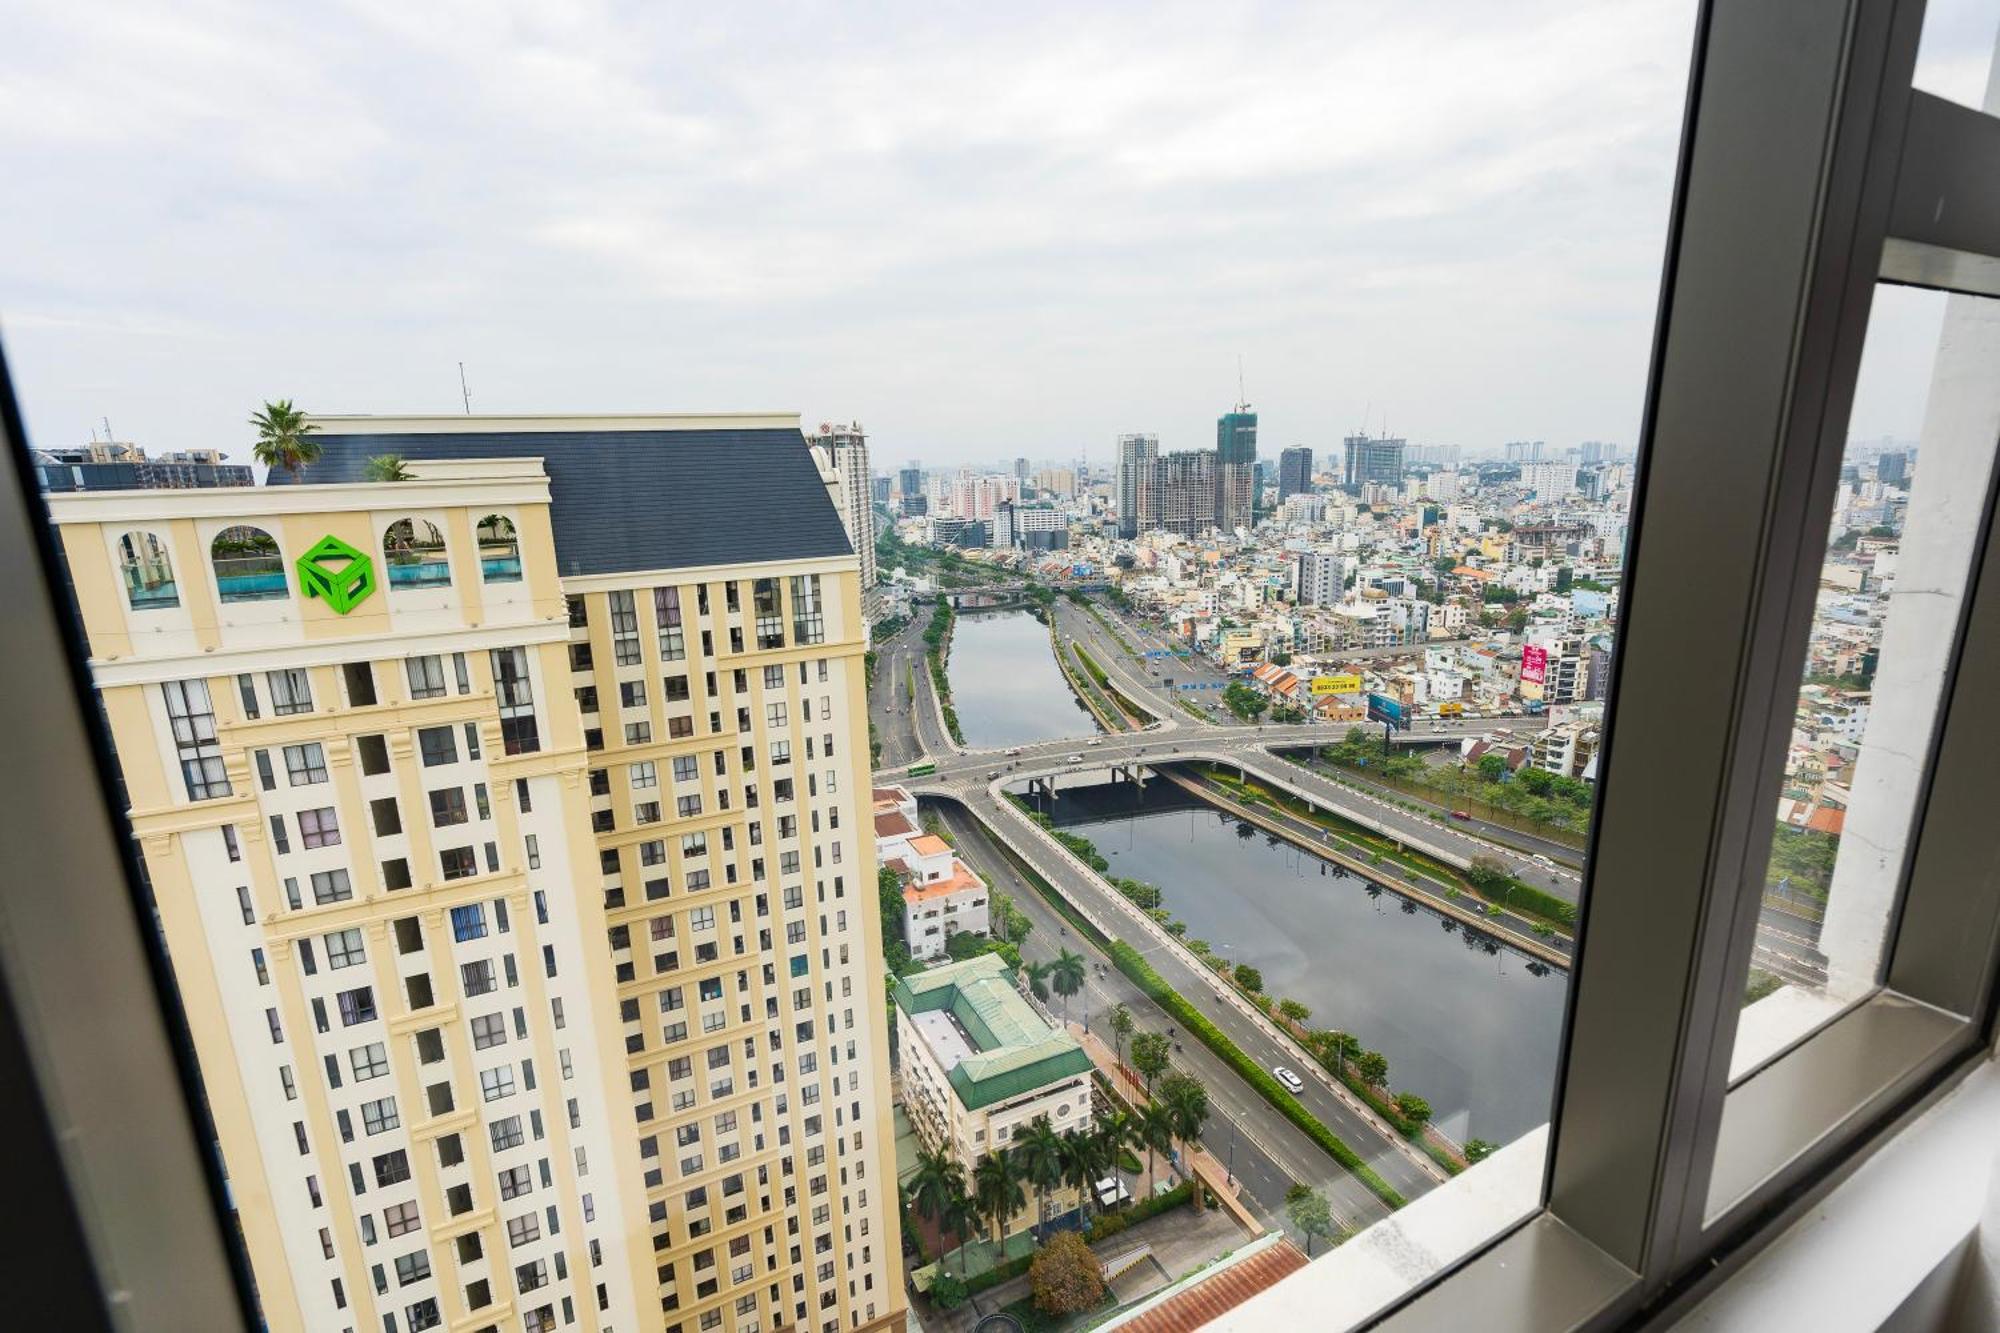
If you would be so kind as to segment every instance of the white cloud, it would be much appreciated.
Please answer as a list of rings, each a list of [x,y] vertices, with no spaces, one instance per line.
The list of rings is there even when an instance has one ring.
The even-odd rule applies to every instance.
[[[0,314],[35,437],[66,443],[103,415],[146,444],[240,446],[247,404],[282,394],[330,411],[453,408],[462,357],[479,406],[497,409],[786,407],[869,422],[882,460],[1096,454],[1122,429],[1156,429],[1177,446],[1209,440],[1243,353],[1269,444],[1331,444],[1372,402],[1416,438],[1478,446],[1516,437],[1631,439],[1638,416],[1693,13],[1689,0],[1442,5],[786,6],[754,12],[695,6],[373,1],[298,9],[209,0],[169,11],[131,1],[16,0],[0,62],[0,154],[15,204],[0,212]]]

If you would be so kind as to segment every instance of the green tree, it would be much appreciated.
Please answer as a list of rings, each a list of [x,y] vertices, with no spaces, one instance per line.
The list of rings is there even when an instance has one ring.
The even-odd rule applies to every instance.
[[[1021,1175],[1037,1192],[1037,1231],[1046,1226],[1048,1194],[1063,1183],[1065,1168],[1064,1144],[1061,1137],[1053,1128],[1045,1114],[1034,1119],[1024,1133],[1017,1134],[1013,1150]]]
[[[1294,999],[1287,998],[1279,1001],[1278,1010],[1281,1016],[1293,1024],[1303,1026],[1310,1016],[1310,1010],[1306,1005]]]
[[[272,469],[282,469],[296,478],[302,468],[318,460],[321,455],[321,445],[309,437],[318,430],[317,425],[306,420],[304,413],[294,408],[290,399],[267,403],[248,420],[259,432],[252,451],[254,459]]]
[[[1406,1119],[1420,1126],[1431,1118],[1432,1108],[1425,1098],[1410,1092],[1403,1092],[1396,1095],[1395,1104],[1400,1114]]]
[[[904,904],[901,881],[894,871],[882,867],[878,872],[878,902],[885,961],[891,973],[902,974],[912,958],[904,935]]]
[[[1054,964],[1046,962],[1027,963],[1023,969],[1030,991],[1036,999],[1046,1003],[1050,996],[1048,978]]]
[[[1385,1056],[1375,1051],[1364,1051],[1355,1060],[1355,1067],[1359,1076],[1370,1086],[1381,1086],[1387,1078],[1388,1064]]]
[[[1149,1181],[1154,1178],[1155,1152],[1171,1152],[1174,1138],[1174,1124],[1171,1111],[1160,1102],[1150,1102],[1138,1110],[1135,1117],[1135,1141],[1147,1149],[1147,1173]]]
[[[1475,765],[1482,778],[1490,782],[1498,782],[1505,778],[1508,771],[1507,761],[1505,755],[1494,751],[1490,751],[1481,756]]]
[[[1006,1223],[1026,1205],[1026,1197],[1013,1162],[1008,1154],[989,1151],[978,1160],[973,1170],[973,1196],[978,1214],[993,1226],[996,1248],[1004,1244]]]
[[[1252,966],[1246,964],[1235,967],[1233,974],[1237,984],[1242,989],[1253,994],[1263,991],[1263,981],[1260,970]]]
[[[1115,1004],[1110,1013],[1109,1025],[1113,1037],[1115,1057],[1122,1063],[1124,1042],[1133,1034],[1136,1023],[1129,1009],[1122,1003]]]
[[[1307,1238],[1307,1258],[1312,1256],[1312,1242],[1315,1237],[1329,1237],[1335,1233],[1330,1203],[1323,1195],[1303,1184],[1294,1184],[1287,1193],[1286,1199],[1288,1212],[1294,1224]]]
[[[1030,1288],[1035,1308],[1048,1316],[1065,1316],[1092,1310],[1105,1300],[1106,1288],[1101,1262],[1080,1235],[1073,1231],[1066,1231],[1052,1238],[1038,1250],[1029,1267]]]
[[[1050,966],[1050,982],[1056,993],[1063,998],[1065,1018],[1068,1011],[1068,999],[1080,991],[1085,981],[1087,970],[1085,959],[1064,947]]]
[[[372,456],[366,460],[365,474],[368,481],[381,483],[400,482],[414,479],[407,468],[405,459],[401,455],[392,453]]]
[[[941,1226],[953,1236],[960,1259],[960,1278],[965,1277],[968,1260],[965,1251],[967,1244],[979,1226],[980,1214],[977,1204],[962,1186],[947,1198],[940,1221]]]
[[[1482,854],[1471,858],[1466,871],[1466,879],[1483,893],[1490,894],[1505,887],[1510,877],[1504,863],[1494,856]]]
[[[1094,1185],[1109,1169],[1116,1156],[1106,1157],[1106,1146],[1094,1131],[1086,1130],[1072,1130],[1061,1135],[1063,1175],[1063,1183],[1077,1191],[1081,1215],[1088,1219]]]
[[[1351,1034],[1338,1030],[1327,1030],[1315,1035],[1324,1060],[1332,1059],[1336,1072],[1344,1072],[1346,1063],[1360,1053],[1360,1042]]]
[[[1191,1165],[1193,1149],[1198,1146],[1202,1130],[1210,1112],[1208,1093],[1201,1083],[1188,1075],[1176,1071],[1162,1080],[1159,1101],[1166,1108],[1171,1129],[1186,1150],[1184,1160]],[[1200,1190],[1194,1191],[1195,1203],[1200,1207]]]
[[[1474,1138],[1467,1141],[1464,1146],[1464,1155],[1469,1163],[1476,1163],[1483,1160],[1497,1149],[1498,1145],[1490,1141],[1478,1138]]]
[[[952,1223],[950,1218],[955,1202],[964,1197],[965,1185],[963,1169],[955,1158],[945,1150],[919,1149],[915,1169],[904,1189],[912,1211],[938,1225],[941,1231],[949,1229]]]
[[[1131,1063],[1143,1078],[1149,1098],[1154,1079],[1169,1066],[1169,1042],[1164,1034],[1153,1032],[1141,1032],[1131,1039]]]
[[[1137,1142],[1138,1122],[1132,1114],[1122,1110],[1112,1110],[1102,1115],[1096,1123],[1094,1132],[1100,1144],[1104,1160],[1108,1163],[1115,1164],[1123,1152]]]

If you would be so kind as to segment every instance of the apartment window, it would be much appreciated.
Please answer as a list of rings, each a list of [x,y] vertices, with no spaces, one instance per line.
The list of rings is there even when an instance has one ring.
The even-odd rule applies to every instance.
[[[496,987],[492,962],[488,959],[461,964],[462,988],[466,997],[471,998],[492,992]]]
[[[287,771],[289,784],[293,787],[327,782],[328,778],[322,746],[315,742],[283,747],[283,755]]]
[[[203,679],[164,682],[161,689],[188,798],[195,801],[230,796],[231,791],[221,754],[208,687]]]
[[[350,1068],[354,1081],[360,1082],[385,1075],[390,1071],[385,1048],[382,1043],[370,1043],[349,1050]]]
[[[318,848],[337,845],[341,842],[335,809],[331,807],[301,811],[298,817],[302,845],[307,848]]]
[[[338,993],[335,997],[343,1025],[350,1026],[375,1019],[377,1015],[372,987],[365,986]]]
[[[325,905],[350,900],[353,895],[349,874],[344,868],[313,873],[309,877],[315,905]]]
[[[526,650],[520,647],[492,651],[491,655],[504,753],[511,755],[538,752],[540,745]]]
[[[413,1201],[385,1206],[383,1211],[384,1233],[390,1239],[415,1231],[419,1225],[418,1205]]]
[[[495,1068],[481,1071],[479,1075],[483,1101],[490,1102],[513,1095],[515,1091],[515,1078],[512,1065],[502,1065]]]
[[[373,668],[369,662],[343,664],[341,670],[349,704],[356,707],[373,706],[378,702],[375,688]]]
[[[425,655],[405,659],[406,673],[412,700],[421,700],[444,697],[447,689],[442,658],[438,655]]]
[[[476,875],[479,871],[473,847],[463,847],[442,849],[440,855],[442,878],[447,881]]]
[[[421,763],[427,767],[456,763],[458,759],[456,739],[453,729],[448,726],[420,728],[417,735]]]
[[[674,780],[678,782],[699,780],[698,759],[693,756],[677,756],[672,760]]]
[[[643,789],[655,787],[658,783],[657,767],[655,761],[645,761],[628,766],[628,777],[630,786],[635,789]]]
[[[487,928],[483,906],[478,903],[451,907],[450,914],[454,939],[461,943],[485,937]]]
[[[505,1043],[507,1039],[506,1023],[503,1014],[477,1015],[470,1021],[474,1047],[481,1050]]]
[[[328,968],[336,970],[357,965],[366,961],[362,932],[358,927],[327,933],[323,938],[326,950]]]
[[[525,1165],[502,1169],[498,1174],[500,1196],[503,1201],[513,1199],[532,1191],[533,1187],[532,1175],[529,1167]]]
[[[660,587],[653,590],[660,650],[663,661],[676,661],[685,659],[685,645],[683,636],[679,590],[671,587]]]
[[[700,815],[702,808],[702,799],[698,794],[676,797],[676,805],[677,815],[682,818],[690,818]]]
[[[376,1100],[363,1102],[361,1106],[364,1134],[372,1135],[400,1127],[395,1098],[391,1096]]]
[[[389,773],[390,766],[385,738],[379,734],[358,736],[353,740],[363,776],[375,776]]]
[[[637,630],[637,621],[634,594],[629,590],[614,590],[607,594],[616,664],[620,666],[638,665],[642,660]]]
[[[794,639],[799,644],[812,645],[824,642],[824,618],[821,603],[820,575],[792,576],[790,580],[793,609]]]
[[[757,648],[763,650],[782,648],[784,644],[784,626],[778,579],[774,578],[760,578],[754,581],[753,606]]]
[[[310,712],[312,708],[311,692],[308,674],[304,669],[283,669],[266,672],[267,687],[272,700],[273,714],[281,716]]]
[[[541,1232],[537,1215],[531,1212],[507,1219],[506,1226],[510,1247],[518,1247],[532,1242],[540,1238]]]

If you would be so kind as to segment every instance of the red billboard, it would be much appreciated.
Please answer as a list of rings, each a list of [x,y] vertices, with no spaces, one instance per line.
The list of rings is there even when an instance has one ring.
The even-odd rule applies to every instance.
[[[1534,645],[1525,645],[1523,649],[1520,673],[1520,682],[1539,684],[1545,682],[1547,665],[1547,649]]]

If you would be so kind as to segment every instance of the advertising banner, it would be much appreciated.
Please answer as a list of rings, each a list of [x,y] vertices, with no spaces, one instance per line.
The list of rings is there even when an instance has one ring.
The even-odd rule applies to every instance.
[[[1363,685],[1362,677],[1357,674],[1331,674],[1314,677],[1311,681],[1311,692],[1314,696],[1359,693]]]
[[[1523,646],[1520,676],[1521,683],[1541,684],[1546,680],[1547,668],[1547,649],[1534,645]]]

